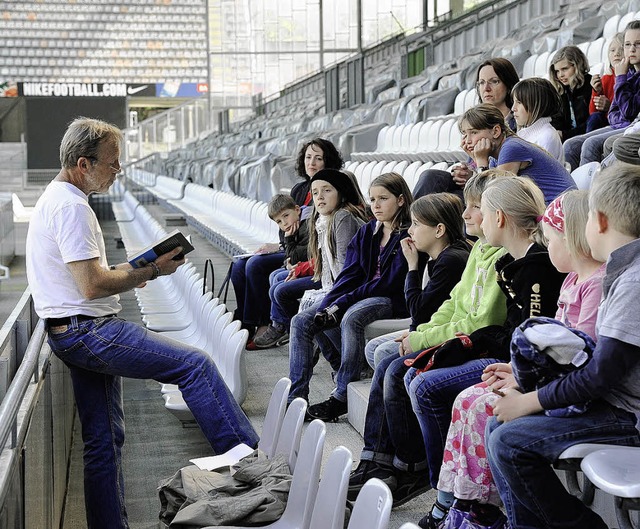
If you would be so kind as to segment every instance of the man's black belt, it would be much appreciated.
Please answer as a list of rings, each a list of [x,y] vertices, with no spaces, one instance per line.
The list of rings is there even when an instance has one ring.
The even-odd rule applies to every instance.
[[[103,316],[91,316],[79,314],[79,315],[61,318],[47,318],[46,323],[47,327],[70,325],[72,322],[72,318],[76,318],[77,321],[84,321],[93,320],[102,317],[114,317],[116,314],[111,314]]]

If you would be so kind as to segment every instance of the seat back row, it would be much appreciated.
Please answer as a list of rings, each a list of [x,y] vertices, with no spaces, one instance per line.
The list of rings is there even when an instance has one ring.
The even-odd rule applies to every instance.
[[[379,130],[376,150],[371,152],[356,152],[351,154],[352,161],[410,161],[434,162],[447,161],[452,163],[467,157],[460,148],[461,138],[457,118],[452,117],[445,119],[438,119],[406,125],[386,126]]]
[[[147,327],[204,350],[213,358],[223,379],[238,402],[243,403],[247,392],[247,378],[243,355],[248,335],[248,331],[239,329],[240,322],[232,322],[232,315],[222,304],[222,310],[216,308],[219,303],[218,299],[212,299],[212,293],[203,291],[204,281],[191,263],[186,263],[170,276],[163,276],[135,291],[138,304],[143,314],[143,322]],[[141,249],[148,246],[166,234],[166,230],[155,220],[144,206],[136,204],[134,220],[118,222],[125,248],[129,257]],[[220,325],[219,333],[212,333],[211,328],[224,316],[225,325]]]
[[[268,216],[266,203],[242,197],[196,184],[187,184],[183,198],[167,201],[168,205],[184,213],[189,224],[193,226],[214,245],[230,256],[254,252],[265,242],[276,243],[278,239],[278,227]]]

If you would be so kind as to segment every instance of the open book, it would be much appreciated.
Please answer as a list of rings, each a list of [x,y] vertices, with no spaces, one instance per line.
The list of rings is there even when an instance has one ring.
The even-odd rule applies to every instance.
[[[179,260],[186,254],[194,250],[194,248],[189,239],[183,235],[180,231],[176,229],[148,247],[138,252],[129,259],[129,264],[134,268],[140,268],[145,266],[150,262],[155,261],[159,256],[171,251],[179,246],[182,247],[182,252],[174,259]]]

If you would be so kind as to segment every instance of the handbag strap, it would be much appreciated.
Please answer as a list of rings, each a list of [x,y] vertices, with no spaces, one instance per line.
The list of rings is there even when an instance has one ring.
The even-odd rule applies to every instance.
[[[219,289],[217,297],[225,304],[227,303],[228,292],[230,283],[232,269],[234,261],[231,261],[227,274],[224,279]],[[222,295],[224,291],[224,296]]]
[[[208,271],[211,270],[211,285],[209,291],[213,292],[213,290],[215,283],[215,271],[213,265],[212,259],[207,259],[204,264],[204,277],[202,295],[205,295],[207,291],[207,287]]]

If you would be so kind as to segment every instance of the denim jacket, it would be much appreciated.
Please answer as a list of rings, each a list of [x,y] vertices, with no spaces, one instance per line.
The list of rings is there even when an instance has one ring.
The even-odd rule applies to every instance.
[[[407,229],[403,228],[393,233],[380,256],[380,242],[383,234],[382,223],[373,220],[360,228],[349,244],[344,267],[336,279],[332,289],[325,297],[317,311],[321,311],[330,306],[336,306],[338,319],[343,315],[350,306],[364,299],[377,296],[390,298],[394,317],[406,317],[408,313],[404,292],[404,284],[408,269],[407,263],[401,250],[400,241],[408,236]],[[376,277],[379,255],[380,257],[380,276]],[[421,269],[423,271],[425,263],[423,259]]]

